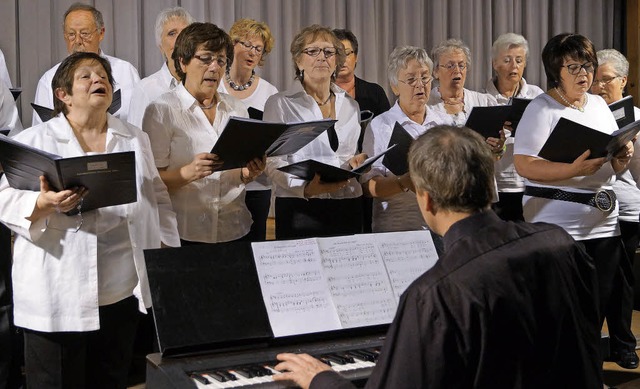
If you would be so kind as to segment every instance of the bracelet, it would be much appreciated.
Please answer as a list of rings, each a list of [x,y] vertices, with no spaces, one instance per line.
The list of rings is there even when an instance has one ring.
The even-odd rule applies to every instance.
[[[400,177],[396,176],[396,180],[400,188],[403,192],[408,192],[409,190],[409,188],[407,187],[401,182]]]

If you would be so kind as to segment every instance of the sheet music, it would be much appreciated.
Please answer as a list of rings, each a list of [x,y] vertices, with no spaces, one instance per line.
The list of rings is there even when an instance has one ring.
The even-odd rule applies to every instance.
[[[339,317],[343,328],[348,328],[390,323],[396,311],[397,303],[393,298],[393,293],[383,261],[375,246],[375,240],[371,237],[353,236],[317,239],[325,275]]]
[[[331,298],[323,272],[316,238],[292,241],[256,242],[252,243],[253,252],[265,304],[273,332],[276,337],[341,329],[341,325]]]
[[[423,231],[397,232],[381,234],[375,234],[375,239],[382,258],[385,264],[397,304],[401,295],[414,280],[436,264],[438,257],[430,232],[426,230]]]

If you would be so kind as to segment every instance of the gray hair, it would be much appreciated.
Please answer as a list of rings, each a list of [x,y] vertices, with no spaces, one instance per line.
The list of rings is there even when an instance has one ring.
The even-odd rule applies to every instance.
[[[484,138],[477,133],[465,127],[441,125],[432,128],[415,140],[411,146],[408,158],[411,178],[418,192],[428,192],[436,210],[440,209],[457,212],[475,212],[485,209],[490,205],[493,198],[494,178],[494,161],[489,148],[486,145]]]
[[[492,48],[492,59],[496,60],[501,52],[513,48],[523,48],[525,52],[525,57],[528,57],[529,49],[527,40],[521,35],[513,33],[506,33],[499,36],[494,42]]]
[[[389,58],[387,72],[388,70],[388,78],[391,85],[397,86],[398,82],[398,72],[402,69],[406,68],[409,61],[415,59],[420,65],[427,66],[430,74],[433,70],[433,63],[425,49],[413,46],[399,46],[394,49]]]
[[[597,52],[598,66],[601,66],[605,64],[609,64],[613,67],[615,72],[617,76],[628,76],[629,68],[629,63],[625,56],[618,51],[614,49],[605,49]]]
[[[101,12],[94,7],[90,5],[82,3],[76,2],[69,7],[64,14],[63,21],[63,27],[64,29],[64,24],[68,15],[72,12],[77,11],[87,11],[91,13],[93,17],[95,23],[98,30],[101,30],[104,26],[103,16],[102,16]]]
[[[461,40],[457,39],[449,39],[442,42],[433,48],[431,52],[431,56],[434,62],[434,68],[440,65],[439,59],[441,55],[448,52],[457,50],[462,51],[466,58],[467,65],[471,65],[471,55],[469,47],[462,42]]]
[[[156,19],[155,26],[155,31],[156,45],[160,47],[162,36],[162,32],[165,24],[172,19],[177,18],[184,20],[186,23],[188,25],[196,21],[195,20],[188,11],[181,7],[171,7],[163,10],[159,13]]]

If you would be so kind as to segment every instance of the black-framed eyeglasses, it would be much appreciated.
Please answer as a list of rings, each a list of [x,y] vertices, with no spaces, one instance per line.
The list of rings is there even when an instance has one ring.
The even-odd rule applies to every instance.
[[[302,52],[312,57],[317,57],[322,51],[324,54],[325,58],[329,58],[337,54],[337,50],[333,47],[322,48],[316,47],[311,47],[303,50]]]
[[[612,77],[604,77],[601,79],[594,79],[593,81],[593,85],[599,85],[597,86],[603,85],[601,86],[607,85],[613,81],[614,80],[621,77],[622,76],[614,76]]]
[[[205,55],[194,55],[193,57],[198,59],[203,65],[210,66],[215,60],[217,64],[217,65],[222,68],[226,68],[226,67],[228,63],[228,58],[219,56],[215,56],[207,54],[203,54]]]
[[[425,86],[432,82],[433,77],[428,77],[424,76],[426,77],[412,77],[408,78],[405,80],[397,80],[412,87],[415,87],[420,83]]]
[[[83,31],[78,33],[74,31],[70,32],[67,32],[64,34],[66,38],[70,41],[75,41],[78,36],[83,40],[88,40],[92,37],[94,33],[98,31],[97,27],[96,29],[90,32]]]
[[[583,68],[587,73],[593,73],[595,69],[595,65],[591,62],[587,62],[582,64],[578,64],[574,63],[575,64],[562,65],[562,67],[566,67],[569,74],[574,75],[578,75]]]
[[[251,49],[254,49],[257,54],[262,54],[264,50],[264,48],[263,46],[259,46],[253,45],[249,42],[241,41],[237,41],[237,43],[241,44],[244,48],[247,51],[251,51]]]
[[[465,70],[466,69],[468,65],[464,62],[457,63],[451,62],[448,63],[443,65],[437,65],[440,67],[444,68],[449,71],[453,71],[457,68],[461,71]]]

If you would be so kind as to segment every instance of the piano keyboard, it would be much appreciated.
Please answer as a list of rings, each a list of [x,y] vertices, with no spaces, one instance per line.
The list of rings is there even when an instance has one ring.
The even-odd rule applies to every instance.
[[[262,389],[271,388],[283,388],[288,386],[282,383],[274,382],[272,376],[280,373],[273,368],[279,362],[274,361],[266,363],[241,366],[230,368],[193,372],[187,373],[198,388],[208,389],[221,388],[245,388],[249,387]],[[354,373],[359,376],[366,372],[367,377],[373,368],[380,352],[379,348],[371,348],[324,354],[315,356],[338,372],[348,376]]]

